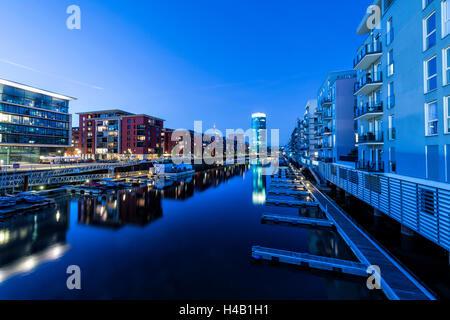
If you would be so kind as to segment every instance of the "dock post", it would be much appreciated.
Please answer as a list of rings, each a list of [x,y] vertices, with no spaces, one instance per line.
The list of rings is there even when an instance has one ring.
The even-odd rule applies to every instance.
[[[345,206],[348,208],[351,208],[352,206],[352,198],[351,194],[347,193],[349,192],[344,191],[345,202]]]
[[[409,228],[403,225],[401,227],[401,245],[402,249],[406,251],[410,251],[414,249],[414,240],[415,232]]]
[[[382,212],[375,208],[373,208],[373,223],[376,228],[382,227],[384,219],[384,216]]]

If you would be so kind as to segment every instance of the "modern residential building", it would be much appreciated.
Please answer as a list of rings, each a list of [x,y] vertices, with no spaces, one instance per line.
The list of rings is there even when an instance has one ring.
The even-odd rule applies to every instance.
[[[305,126],[306,131],[305,134],[307,138],[307,154],[306,158],[310,161],[314,161],[318,160],[318,156],[319,156],[318,152],[321,148],[320,142],[316,134],[318,130],[319,126],[319,116],[316,111],[318,106],[317,105],[317,100],[313,99],[308,101],[305,108],[305,112],[304,119],[306,123]]]
[[[358,96],[358,108],[355,116],[358,121],[358,145],[361,168],[450,183],[450,123],[449,119],[450,79],[450,36],[450,2],[446,0],[396,1],[378,0],[373,3],[382,9],[382,19],[377,29],[368,29],[370,16],[364,17],[358,29],[358,34],[366,34],[367,38],[358,52],[354,65],[360,76],[355,92]]]
[[[356,144],[359,158],[356,166],[344,165],[337,162],[312,161],[310,167],[319,173],[323,179],[372,206],[376,215],[385,214],[401,224],[402,233],[408,235],[418,233],[446,250],[450,250],[450,112],[450,0],[376,0],[372,3],[381,10],[381,19],[374,25],[375,10],[365,15],[356,32],[366,37],[353,63],[357,76],[354,92],[357,101],[354,118],[356,125]]]
[[[355,148],[355,139],[353,115],[355,102],[353,91],[356,79],[356,73],[352,70],[348,71],[334,72],[329,74],[319,90],[318,95],[319,106],[316,110],[319,122],[316,134],[321,150],[319,150],[319,160],[327,162],[337,162],[342,160],[346,160]]]
[[[72,120],[69,111],[69,102],[75,100],[74,98],[3,79],[0,79],[0,161],[5,165],[16,163],[39,163],[41,157],[56,156],[62,156],[66,148],[71,146],[71,126]]]
[[[267,152],[267,123],[267,119],[266,114],[262,113],[254,113],[252,116],[252,130],[254,130],[252,141],[252,146],[251,150],[257,154],[259,154],[262,152]]]
[[[383,162],[385,136],[383,130],[383,118],[384,112],[382,91],[383,83],[383,78],[386,74],[387,69],[383,68],[382,58],[383,54],[383,39],[382,30],[379,25],[374,29],[371,30],[367,28],[367,20],[365,20],[358,30],[358,34],[368,34],[358,51],[353,63],[354,69],[358,75],[358,80],[355,85],[354,92],[357,99],[354,116],[356,123],[357,130],[356,137],[356,144],[358,147],[358,156],[359,160],[357,164],[358,169],[374,171],[384,171],[384,160]]]
[[[96,111],[79,113],[80,135],[80,149],[84,158],[101,159],[108,159],[131,158],[143,160],[146,159],[159,157],[162,153],[162,148],[161,135],[163,128],[164,120],[143,114],[138,115],[120,110],[108,110],[104,111]]]

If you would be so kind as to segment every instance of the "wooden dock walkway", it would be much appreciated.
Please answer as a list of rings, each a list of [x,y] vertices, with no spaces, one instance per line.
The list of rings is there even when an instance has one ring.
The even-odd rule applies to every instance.
[[[367,269],[365,265],[361,263],[313,255],[305,253],[300,253],[282,250],[261,247],[255,245],[252,249],[252,258],[259,260],[264,260],[273,261],[290,264],[317,269],[330,271],[366,277],[368,276],[366,271]]]
[[[268,213],[264,213],[262,216],[262,220],[267,221],[275,222],[276,223],[280,222],[287,223],[294,225],[307,225],[315,227],[332,227],[333,225],[331,222],[325,219],[308,218],[302,217],[292,216],[280,215]]]
[[[330,221],[334,223],[339,233],[362,263],[366,266],[378,266],[381,271],[381,286],[383,291],[388,298],[392,300],[436,300],[435,296],[386,251],[378,244],[337,206],[330,198],[322,193],[310,183],[307,188],[318,202]],[[296,174],[300,177],[300,174],[297,170]],[[297,169],[292,168],[293,172]]]

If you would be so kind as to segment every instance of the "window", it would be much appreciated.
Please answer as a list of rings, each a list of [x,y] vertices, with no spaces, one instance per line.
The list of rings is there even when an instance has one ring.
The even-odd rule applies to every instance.
[[[425,19],[424,20],[423,26],[424,30],[424,50],[426,50],[432,47],[436,44],[436,15],[434,11],[432,14]]]
[[[392,18],[390,18],[387,23],[387,32],[386,37],[387,45],[388,45],[393,42],[394,35],[393,26],[393,22]]]
[[[388,85],[388,108],[390,109],[394,107],[395,105],[394,87],[394,82],[390,82]]]
[[[437,101],[433,101],[435,102],[427,103],[425,106],[425,122],[426,136],[430,136],[437,135],[438,133],[438,116],[437,105]]]
[[[388,76],[392,76],[394,73],[394,64],[393,55],[393,51],[392,49],[388,52],[387,59],[387,69]]]
[[[396,139],[396,134],[394,124],[394,115],[390,115],[388,118],[389,134],[389,140],[392,141]]]
[[[426,9],[424,8],[428,7],[428,5],[434,0],[423,0],[423,8]]]
[[[446,0],[442,1],[442,37],[446,37],[450,32],[450,0]]]
[[[444,97],[444,133],[449,134],[450,134],[450,96],[446,96],[448,97]]]
[[[425,62],[424,68],[425,82],[425,93],[429,92],[436,89],[437,87],[437,60],[436,56],[435,56],[430,59],[426,61]]]
[[[443,84],[444,86],[450,84],[450,47],[446,47],[448,48],[443,49]]]

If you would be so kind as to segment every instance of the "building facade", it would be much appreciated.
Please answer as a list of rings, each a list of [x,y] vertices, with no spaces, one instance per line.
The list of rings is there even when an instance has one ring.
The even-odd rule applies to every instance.
[[[251,147],[252,152],[256,152],[256,154],[260,154],[262,152],[267,152],[267,118],[266,114],[262,113],[254,113],[252,116],[252,128],[253,132],[252,143],[252,149]]]
[[[358,122],[358,144],[360,168],[412,177],[444,182],[450,182],[449,172],[450,168],[450,125],[449,121],[450,75],[450,2],[446,0],[421,0],[417,1],[391,0],[379,0],[372,3],[382,9],[381,23],[373,29],[368,28],[370,16],[365,16],[358,28],[358,34],[368,35],[363,45],[358,51],[354,65],[359,74],[359,81],[354,91],[358,98],[358,108],[354,117]]]
[[[0,162],[6,165],[17,163],[38,163],[42,157],[51,157],[62,156],[66,148],[71,147],[71,126],[72,120],[69,111],[69,102],[75,100],[74,98],[10,81],[0,79]]]
[[[321,150],[319,150],[319,160],[327,162],[336,162],[341,161],[341,158],[347,157],[352,153],[355,148],[355,137],[353,115],[355,101],[353,90],[356,79],[356,72],[352,71],[333,72],[329,74],[319,90],[318,95],[319,104],[317,110],[319,124],[316,133]]]
[[[161,135],[164,124],[164,120],[146,115],[138,115],[120,110],[108,110],[106,111],[94,111],[79,114],[80,134],[80,148],[83,158],[101,159],[104,160],[132,158],[142,160],[159,157],[163,152],[162,148]]]

